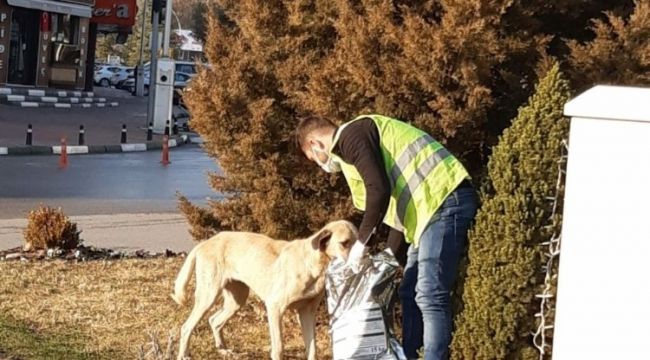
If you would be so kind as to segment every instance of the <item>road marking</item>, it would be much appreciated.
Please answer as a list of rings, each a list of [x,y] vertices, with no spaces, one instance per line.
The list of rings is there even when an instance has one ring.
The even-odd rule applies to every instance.
[[[71,108],[71,104],[67,103],[55,103],[54,106],[56,108]]]
[[[20,102],[25,101],[25,96],[21,95],[7,95],[7,100],[10,101],[18,101]]]
[[[88,151],[88,146],[77,146],[71,145],[73,146],[67,146],[66,150],[67,154],[86,154],[90,151]],[[61,146],[52,146],[52,150],[54,154],[61,154]]]
[[[21,107],[39,107],[39,104],[36,102],[21,102]]]
[[[145,151],[147,150],[146,145],[147,144],[141,143],[137,143],[133,144],[121,144],[122,150],[124,152],[128,152]]]
[[[33,96],[45,96],[45,91],[43,90],[36,90],[30,89],[26,91],[28,91],[28,95]]]
[[[8,155],[8,148],[6,147],[0,147],[0,155]]]
[[[4,95],[8,95],[12,94],[12,89],[10,88],[0,88],[0,94]]]
[[[43,102],[50,103],[56,103],[58,102],[58,98],[56,97],[41,97],[41,101]]]

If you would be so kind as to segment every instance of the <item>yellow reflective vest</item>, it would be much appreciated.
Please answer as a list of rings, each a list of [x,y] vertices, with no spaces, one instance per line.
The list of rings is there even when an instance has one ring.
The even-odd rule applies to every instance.
[[[404,122],[381,115],[362,115],[338,128],[333,139],[332,150],[338,140],[342,130],[351,123],[360,119],[369,118],[375,122],[379,132],[380,147],[385,167],[391,186],[391,197],[383,222],[391,227],[402,232],[407,242],[417,245],[420,237],[435,213],[447,197],[464,179],[469,178],[469,174],[460,162],[428,134]],[[343,174],[351,191],[354,207],[365,212],[366,202],[366,194],[363,180],[355,167],[345,162],[330,149],[330,154],[334,160],[340,163]]]

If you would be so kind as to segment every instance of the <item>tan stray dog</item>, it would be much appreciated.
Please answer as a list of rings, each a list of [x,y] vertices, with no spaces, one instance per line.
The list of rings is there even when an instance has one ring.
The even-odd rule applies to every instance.
[[[336,221],[330,223],[309,238],[291,241],[275,240],[260,234],[237,232],[222,232],[196,246],[189,254],[175,281],[175,292],[171,297],[181,305],[187,300],[186,288],[190,280],[193,269],[196,275],[195,303],[191,313],[181,329],[178,359],[186,359],[191,332],[219,295],[223,295],[223,308],[209,318],[217,348],[225,349],[221,331],[225,323],[244,305],[251,290],[260,297],[266,306],[271,338],[271,359],[281,360],[283,351],[281,320],[286,310],[294,308],[298,312],[304,341],[309,360],[316,360],[315,325],[316,310],[324,295],[325,271],[331,259],[335,257],[347,258],[350,248],[358,237],[356,226],[346,221]]]

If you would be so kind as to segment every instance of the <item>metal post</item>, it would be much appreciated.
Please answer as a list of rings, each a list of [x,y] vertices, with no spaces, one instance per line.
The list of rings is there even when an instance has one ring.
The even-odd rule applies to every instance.
[[[147,141],[151,141],[152,140],[153,130],[153,124],[150,122],[148,126],[147,137]]]
[[[158,43],[158,33],[160,13],[154,8],[152,11],[152,20],[151,55],[150,68],[149,91],[148,98],[147,121],[153,123],[154,121],[155,92],[157,76],[157,56],[159,44]]]
[[[173,122],[172,132],[174,135],[178,135],[179,131],[178,130],[177,119],[175,118],[174,117]]]
[[[32,130],[32,124],[28,124],[28,127],[26,133],[26,145],[27,145],[31,146],[32,144],[33,137]]]
[[[144,0],[143,11],[142,19],[141,36],[140,48],[139,61],[139,66],[142,66],[144,62],[144,41],[146,25],[146,18],[147,20],[146,12],[148,0]]]
[[[121,136],[121,144],[126,144],[127,142],[127,131],[126,124],[124,124],[122,125]]]
[[[143,96],[144,94],[144,42],[146,27],[146,21],[147,19],[146,12],[148,0],[144,0],[142,20],[141,36],[140,49],[139,60],[137,68],[136,77],[136,81],[135,96]]]
[[[170,57],[170,38],[171,26],[172,6],[173,0],[167,0],[166,4],[165,17],[165,26],[163,42],[163,57]]]
[[[165,135],[169,136],[170,134],[170,121],[168,120],[167,119],[166,124],[164,131],[164,135]]]
[[[79,130],[78,141],[78,145],[85,145],[85,132],[84,125],[80,125]]]

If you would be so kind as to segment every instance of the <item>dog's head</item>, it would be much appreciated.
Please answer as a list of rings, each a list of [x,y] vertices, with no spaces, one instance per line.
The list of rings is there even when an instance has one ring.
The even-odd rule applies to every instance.
[[[356,226],[348,221],[341,220],[329,223],[311,237],[311,242],[313,249],[320,251],[331,259],[336,257],[347,260],[348,255],[351,248],[354,243],[358,238],[358,232]]]

